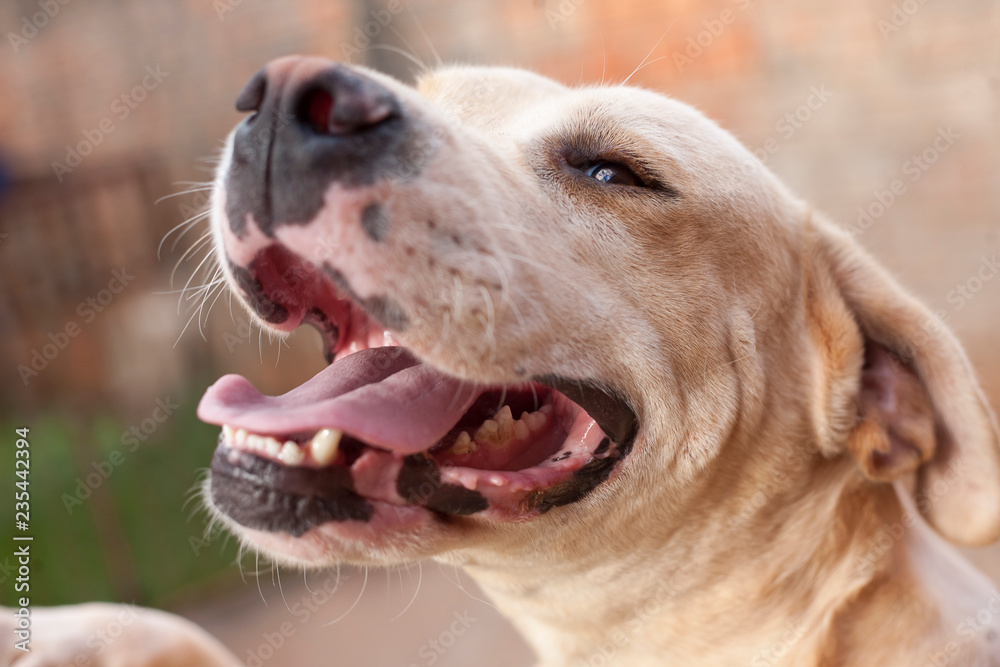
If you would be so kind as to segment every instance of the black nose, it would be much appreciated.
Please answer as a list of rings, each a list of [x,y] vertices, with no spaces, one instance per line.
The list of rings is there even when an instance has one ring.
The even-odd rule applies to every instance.
[[[307,68],[304,76],[280,67],[263,69],[254,76],[237,98],[236,109],[243,112],[258,112],[269,106],[275,106],[286,112],[290,112],[296,122],[301,123],[318,134],[343,135],[371,128],[385,121],[397,113],[398,105],[392,93],[380,84],[341,65],[334,65],[315,72]]]
[[[379,179],[415,170],[405,146],[412,143],[412,128],[395,93],[371,76],[347,66],[316,58],[291,57],[273,61],[253,77],[236,99],[237,111],[254,112],[236,129],[227,179],[227,211],[233,231],[242,238],[249,215],[267,236],[274,236],[274,227],[283,224],[308,224],[323,205],[323,195],[334,181],[350,186],[371,184]]]

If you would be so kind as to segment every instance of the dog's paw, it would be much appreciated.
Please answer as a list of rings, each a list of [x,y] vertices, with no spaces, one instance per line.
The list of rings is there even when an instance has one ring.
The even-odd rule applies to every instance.
[[[180,617],[160,611],[127,605],[90,603],[81,605],[30,609],[30,618],[28,652],[21,650],[14,644],[24,639],[15,631],[24,629],[25,623],[9,609],[3,609],[0,619],[0,634],[6,638],[0,649],[0,665],[18,667],[234,667],[242,664],[217,641],[196,625]]]

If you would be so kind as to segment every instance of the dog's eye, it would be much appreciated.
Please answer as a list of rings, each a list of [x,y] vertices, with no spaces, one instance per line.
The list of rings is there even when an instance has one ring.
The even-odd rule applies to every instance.
[[[607,184],[630,186],[643,186],[642,182],[631,169],[622,164],[608,161],[602,161],[586,167],[581,170],[588,176],[602,183]]]

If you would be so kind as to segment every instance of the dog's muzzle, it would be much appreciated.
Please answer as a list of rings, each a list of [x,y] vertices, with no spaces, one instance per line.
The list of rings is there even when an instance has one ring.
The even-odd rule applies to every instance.
[[[236,109],[251,113],[235,131],[226,184],[226,213],[233,232],[240,239],[245,233],[249,215],[265,235],[273,237],[275,227],[284,224],[308,224],[323,206],[323,195],[334,180],[348,186],[367,185],[379,179],[408,174],[419,168],[411,147],[420,139],[396,97],[385,86],[346,66],[315,58],[287,58],[274,61],[255,75],[239,95]]]
[[[475,516],[498,521],[525,520],[584,498],[606,480],[631,449],[639,426],[631,405],[611,387],[587,379],[545,374],[504,385],[458,378],[428,364],[401,343],[425,317],[428,306],[421,296],[401,299],[386,280],[357,293],[355,277],[409,256],[398,252],[396,220],[379,223],[386,196],[399,182],[435,184],[431,168],[420,171],[435,154],[430,111],[398,88],[348,66],[310,58],[285,58],[269,64],[245,86],[236,107],[251,114],[236,130],[221,186],[225,205],[216,209],[214,222],[229,260],[227,273],[243,301],[264,321],[286,332],[306,323],[319,329],[331,366],[283,396],[263,396],[246,379],[228,375],[208,390],[199,407],[199,417],[224,428],[212,465],[211,498],[216,509],[248,528],[300,536],[327,523],[364,522],[371,526],[396,526],[405,518]],[[310,252],[323,234],[342,240],[329,252]],[[397,193],[396,210],[416,203]]]

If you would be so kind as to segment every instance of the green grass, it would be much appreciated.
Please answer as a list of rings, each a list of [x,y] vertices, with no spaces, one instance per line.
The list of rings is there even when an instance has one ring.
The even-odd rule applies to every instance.
[[[104,415],[78,420],[67,414],[50,414],[19,424],[0,417],[0,439],[4,472],[0,486],[0,605],[14,601],[13,515],[15,428],[28,425],[31,445],[30,489],[31,493],[31,600],[33,605],[65,604],[90,600],[133,601],[142,605],[165,606],[184,598],[203,585],[219,585],[238,576],[234,564],[236,546],[220,532],[203,542],[206,519],[199,500],[189,494],[208,467],[219,429],[199,422],[193,414],[194,401],[181,401],[182,407],[133,450],[120,439],[129,426]],[[90,476],[94,487],[87,499],[78,500],[76,488]],[[105,480],[92,468],[94,462],[111,464],[111,474]]]

